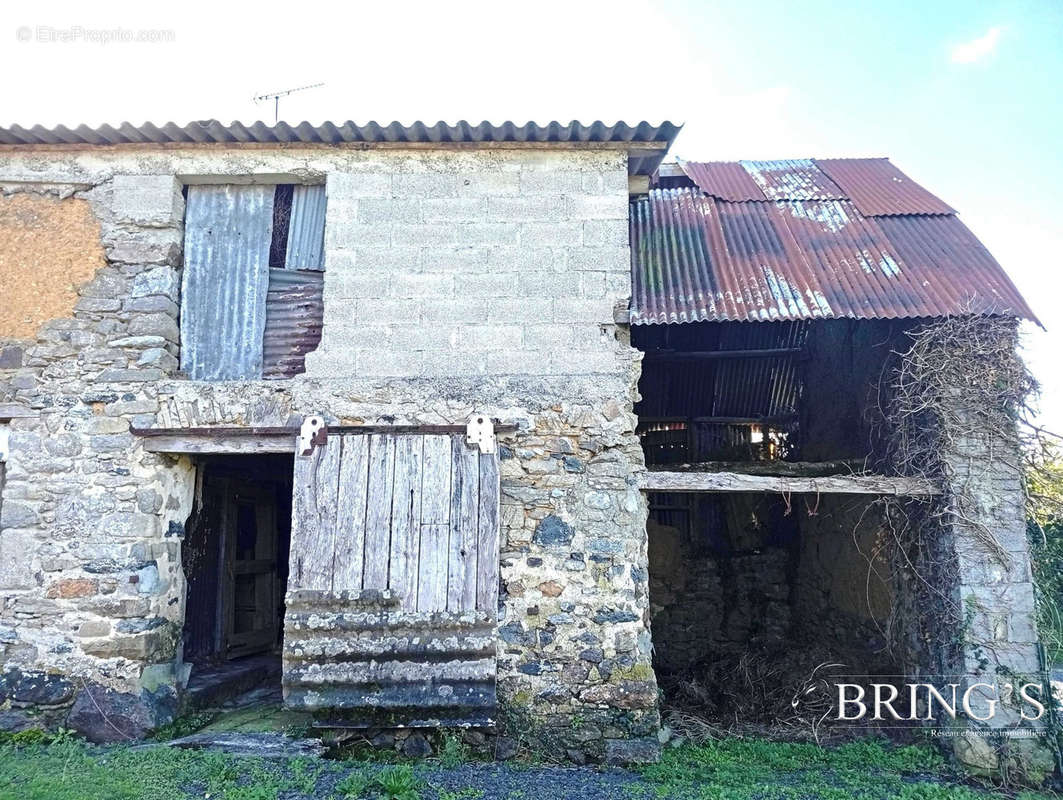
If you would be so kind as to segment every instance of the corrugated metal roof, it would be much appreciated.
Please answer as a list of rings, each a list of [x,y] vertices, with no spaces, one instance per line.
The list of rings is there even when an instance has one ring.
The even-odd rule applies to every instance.
[[[828,318],[908,318],[980,313],[1006,314],[1036,319],[998,263],[954,215],[867,218],[850,202],[843,200],[728,202],[691,188],[657,189],[632,203],[631,226],[633,289],[631,320],[635,325],[729,320],[762,321]]]
[[[553,142],[557,143],[602,142],[629,144],[636,150],[639,143],[672,143],[682,127],[666,121],[656,126],[644,120],[633,125],[622,122],[608,125],[600,121],[586,124],[575,121],[567,123],[555,121],[542,125],[530,122],[522,125],[509,121],[497,125],[486,121],[475,124],[463,120],[451,125],[442,121],[431,125],[418,121],[408,125],[396,121],[389,123],[326,122],[316,126],[306,121],[294,125],[284,122],[268,125],[260,121],[248,125],[235,121],[227,125],[214,119],[191,122],[183,126],[170,122],[159,125],[147,123],[137,126],[128,122],[92,128],[84,124],[73,129],[62,125],[50,128],[39,125],[28,128],[17,125],[0,128],[0,145],[90,145],[200,143],[323,143],[328,144],[361,143]],[[631,170],[635,174],[650,174],[662,160],[666,149],[633,156]]]
[[[867,216],[918,214],[954,214],[955,210],[911,179],[885,158],[857,158],[853,159],[815,159],[815,165],[838,185],[861,213]]]
[[[713,162],[681,162],[680,166],[691,182],[707,194],[726,201],[739,202],[774,200],[850,200],[864,217],[900,214],[953,214],[955,210],[913,181],[886,159],[882,158],[860,159],[807,159],[768,161]],[[677,185],[675,180],[662,184],[674,189]]]
[[[761,200],[767,199],[759,185],[740,162],[692,162],[682,161],[679,165],[693,183],[706,193],[718,198],[734,202]]]
[[[263,342],[269,274],[268,262],[273,222],[274,186],[193,185],[189,187],[186,208],[181,327],[181,369],[193,379],[215,381],[259,378],[262,374]]]

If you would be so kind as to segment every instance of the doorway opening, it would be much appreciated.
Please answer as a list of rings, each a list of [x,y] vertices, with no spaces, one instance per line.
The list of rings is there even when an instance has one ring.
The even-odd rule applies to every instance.
[[[187,696],[188,708],[216,707],[253,689],[263,697],[271,692],[280,699],[280,662],[291,531],[293,456],[282,454],[201,457],[197,462],[196,496],[193,511],[187,523],[182,558],[187,585],[183,659],[190,667]]]

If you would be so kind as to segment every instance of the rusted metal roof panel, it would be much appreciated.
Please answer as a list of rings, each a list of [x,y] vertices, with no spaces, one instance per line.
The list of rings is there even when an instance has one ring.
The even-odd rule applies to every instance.
[[[766,198],[770,200],[821,200],[844,199],[845,195],[838,186],[809,159],[766,161],[745,161],[739,162],[743,168],[761,188]]]
[[[262,377],[268,379],[283,379],[305,372],[305,355],[317,348],[321,340],[323,313],[323,273],[319,271],[308,271],[285,269],[270,269],[263,340],[263,356]]]
[[[655,190],[631,204],[632,292],[632,324],[655,324],[729,320],[764,321],[828,318],[903,318],[993,313],[1036,319],[999,265],[955,216],[863,217],[851,202],[836,200],[756,202],[731,203],[707,196],[692,188]]]
[[[284,268],[298,270],[323,270],[323,251],[326,205],[325,185],[318,185],[296,185],[293,190],[291,211]]]
[[[815,165],[833,181],[864,216],[876,216],[918,214],[954,214],[955,210],[907,176],[885,158],[855,158],[851,159],[815,159]]]
[[[682,161],[679,165],[694,184],[707,194],[720,199],[737,202],[744,201],[767,200],[766,196],[752,176],[739,162],[694,162]]]
[[[268,262],[273,223],[274,186],[195,185],[189,187],[186,209],[181,325],[181,369],[193,379],[215,381],[259,378],[262,372],[262,348],[269,274]]]

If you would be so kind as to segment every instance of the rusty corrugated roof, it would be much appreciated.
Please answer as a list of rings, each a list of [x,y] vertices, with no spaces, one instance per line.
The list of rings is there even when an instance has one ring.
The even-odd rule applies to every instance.
[[[869,216],[920,214],[954,214],[955,210],[907,176],[886,158],[854,158],[850,159],[815,159],[815,165],[839,186],[862,214]]]
[[[759,321],[829,318],[905,318],[994,313],[1037,320],[1002,268],[954,214],[931,213],[875,217],[866,215],[849,199],[752,199],[732,203],[704,191],[698,186],[654,190],[632,203],[631,226],[633,289],[631,320],[635,325],[730,320]],[[798,162],[801,170],[790,186],[792,195],[829,193],[829,184],[803,181],[810,162]],[[782,166],[773,170],[772,187],[788,186]],[[714,165],[708,175],[738,175]]]

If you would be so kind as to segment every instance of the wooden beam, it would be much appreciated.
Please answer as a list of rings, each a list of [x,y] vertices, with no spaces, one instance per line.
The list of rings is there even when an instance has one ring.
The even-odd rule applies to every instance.
[[[941,489],[930,481],[918,478],[865,475],[810,477],[791,477],[754,475],[732,472],[685,472],[651,471],[643,474],[640,480],[640,488],[645,491],[682,493],[687,492],[718,493],[745,492],[864,494],[875,495],[927,496],[941,494]]]
[[[802,348],[773,348],[769,349],[732,350],[710,351],[672,351],[652,350],[644,352],[646,360],[659,361],[713,360],[726,359],[776,357],[794,355],[802,353]]]
[[[296,453],[297,433],[279,434],[223,436],[204,436],[172,434],[147,436],[143,440],[144,449],[149,452],[180,454],[256,454],[279,453],[292,454]]]

